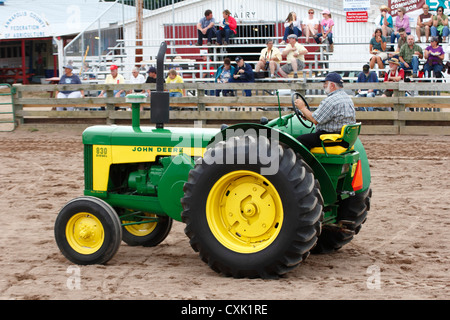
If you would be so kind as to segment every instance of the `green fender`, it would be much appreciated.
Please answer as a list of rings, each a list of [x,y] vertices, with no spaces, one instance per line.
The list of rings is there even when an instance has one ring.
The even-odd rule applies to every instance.
[[[290,135],[276,129],[259,124],[249,123],[244,123],[230,126],[218,133],[211,142],[212,145],[225,140],[233,136],[241,135],[245,133],[253,135],[262,135],[270,139],[272,136],[280,142],[292,148],[294,152],[300,155],[303,159],[311,168],[314,172],[316,179],[318,179],[325,205],[329,205],[335,203],[337,200],[337,194],[334,188],[331,180],[328,174],[322,165],[310,151],[306,148],[297,140]]]

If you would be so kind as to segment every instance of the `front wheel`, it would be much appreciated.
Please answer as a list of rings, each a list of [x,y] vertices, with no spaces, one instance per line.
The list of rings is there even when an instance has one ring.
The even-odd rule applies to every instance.
[[[54,230],[56,242],[60,250],[65,257],[72,262],[79,265],[102,264],[110,260],[115,254],[119,248],[122,236],[120,221],[117,214],[111,206],[102,200],[94,197],[79,197],[68,202],[60,211],[55,222]]]
[[[259,150],[269,150],[270,140],[254,137],[242,136],[228,139],[225,143],[219,143],[213,148],[207,150],[202,161],[190,172],[188,180],[184,187],[185,196],[182,200],[183,207],[182,218],[186,224],[185,233],[189,237],[192,248],[200,254],[201,259],[217,272],[237,278],[248,277],[276,278],[299,265],[308,256],[311,249],[316,243],[321,227],[323,202],[318,185],[310,168],[303,160],[297,158],[292,149],[278,145],[278,155],[275,161],[279,161],[279,170],[273,174],[261,175],[261,169],[266,165],[259,154]],[[225,159],[244,160],[238,164],[227,163]],[[212,161],[219,154],[224,156],[220,161]],[[237,157],[230,156],[230,151]],[[240,150],[245,154],[237,154]]]
[[[171,230],[173,219],[167,216],[157,216],[156,214],[144,213],[144,217],[139,224],[132,224],[133,221],[122,220],[123,225],[122,234],[123,232],[122,240],[130,246],[138,246],[151,247],[156,246],[165,240]]]

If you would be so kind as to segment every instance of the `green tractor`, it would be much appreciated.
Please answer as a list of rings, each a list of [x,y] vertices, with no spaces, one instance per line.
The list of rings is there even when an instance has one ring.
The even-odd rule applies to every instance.
[[[227,276],[255,278],[277,278],[298,266],[311,252],[322,253],[336,251],[354,238],[367,218],[371,196],[369,163],[363,146],[359,138],[360,124],[345,126],[340,134],[323,136],[323,146],[309,151],[294,137],[312,131],[312,124],[302,119],[298,110],[293,105],[294,112],[270,121],[263,118],[260,124],[244,123],[218,129],[163,127],[169,120],[169,97],[163,86],[163,63],[166,46],[163,42],[157,58],[158,74],[157,90],[152,93],[151,121],[156,126],[140,127],[140,104],[145,97],[130,94],[127,98],[132,105],[132,126],[93,126],[83,131],[85,178],[84,196],[69,201],[60,211],[55,222],[55,236],[57,244],[63,255],[72,262],[81,265],[106,263],[116,254],[122,240],[129,245],[156,246],[166,238],[174,220],[183,222],[192,247],[212,269]],[[343,141],[348,142],[349,147],[327,146],[328,141]],[[292,100],[304,97],[294,93]]]

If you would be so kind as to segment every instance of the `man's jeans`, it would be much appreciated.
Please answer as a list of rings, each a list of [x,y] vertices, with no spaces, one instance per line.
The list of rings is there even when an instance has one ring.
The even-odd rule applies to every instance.
[[[375,93],[374,92],[370,92],[368,93],[360,93],[355,96],[357,97],[375,97]],[[372,107],[360,107],[356,108],[356,111],[372,111],[375,109]]]
[[[413,74],[416,75],[418,74],[419,66],[419,60],[417,56],[413,56],[412,59],[411,63],[408,63],[409,67],[410,68],[406,68],[404,63],[402,61],[399,67],[405,70],[413,70]]]

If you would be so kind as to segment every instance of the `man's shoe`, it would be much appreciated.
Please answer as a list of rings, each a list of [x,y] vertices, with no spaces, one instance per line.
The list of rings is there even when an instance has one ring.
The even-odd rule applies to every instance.
[[[226,41],[225,40],[223,44],[224,46],[228,45],[228,42]]]
[[[211,42],[207,42],[206,46],[207,44],[207,46],[211,46]]]
[[[202,44],[197,42],[196,44],[195,42],[195,46],[202,46]]]

